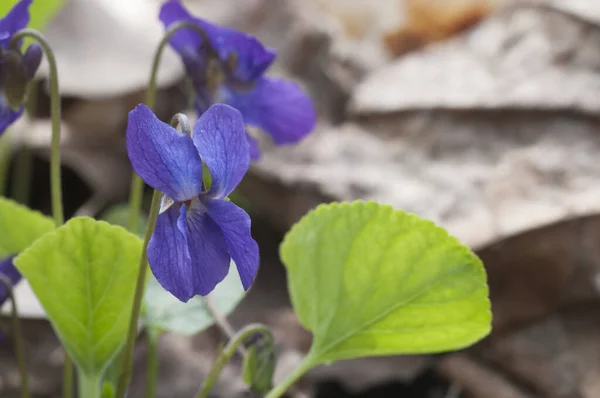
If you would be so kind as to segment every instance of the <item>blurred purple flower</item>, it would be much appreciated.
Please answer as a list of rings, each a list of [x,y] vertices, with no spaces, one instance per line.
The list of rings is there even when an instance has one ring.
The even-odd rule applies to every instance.
[[[33,44],[28,47],[24,55],[19,52],[9,48],[12,37],[16,32],[26,27],[29,21],[29,13],[28,9],[33,0],[20,0],[0,21],[0,135],[4,132],[8,126],[18,119],[23,112],[23,103],[27,85],[33,78],[42,58],[42,50],[39,45]]]
[[[227,275],[231,258],[235,262],[244,288],[248,289],[253,282],[258,268],[259,256],[258,247],[250,233],[250,218],[246,212],[226,199],[242,179],[250,165],[249,149],[243,119],[239,111],[227,105],[215,104],[201,115],[195,126],[191,137],[162,122],[144,105],[138,105],[129,115],[127,130],[127,151],[134,170],[149,185],[165,193],[155,229],[148,246],[148,261],[155,277],[163,287],[184,303],[196,295],[207,295]],[[206,190],[202,178],[203,163],[207,166],[212,178],[210,189]]]
[[[7,278],[11,283],[13,287],[20,281],[22,277],[21,275],[14,265],[13,260],[15,256],[8,256],[0,260],[0,274]],[[8,298],[9,294],[4,283],[0,283],[0,307]]]
[[[198,33],[190,29],[182,29],[176,32],[170,40],[170,44],[181,57],[188,73],[193,82],[196,93],[196,108],[200,115],[213,104],[221,102],[231,105],[241,112],[247,125],[257,127],[269,134],[277,145],[296,143],[308,134],[313,129],[316,122],[316,113],[311,100],[296,83],[283,79],[262,76],[277,56],[274,51],[265,47],[253,36],[225,27],[218,26],[192,16],[178,0],[170,0],[162,6],[159,17],[166,28],[178,22],[189,21],[202,28],[206,33],[210,41],[209,46],[203,45],[203,40]],[[252,159],[260,156],[256,141],[248,135]]]

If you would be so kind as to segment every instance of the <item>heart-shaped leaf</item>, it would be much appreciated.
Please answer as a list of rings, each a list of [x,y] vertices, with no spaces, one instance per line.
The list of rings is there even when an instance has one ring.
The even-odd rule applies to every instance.
[[[388,206],[375,203],[356,202],[339,204],[321,205],[302,219],[287,235],[281,247],[281,257],[287,269],[289,286],[293,305],[303,326],[313,332],[313,342],[308,361],[312,364],[354,357],[402,354],[432,353],[460,349],[473,343],[490,333],[491,317],[485,271],[479,259],[466,247],[431,222]]]
[[[138,237],[117,226],[85,217],[79,217],[70,220],[64,225],[38,239],[15,259],[15,265],[28,280],[67,351],[88,378],[98,380],[105,367],[124,343],[131,313],[142,243]]]
[[[35,240],[54,229],[55,225],[53,220],[39,212],[32,210],[9,199],[0,196],[0,237],[0,258],[19,253],[32,244]]]

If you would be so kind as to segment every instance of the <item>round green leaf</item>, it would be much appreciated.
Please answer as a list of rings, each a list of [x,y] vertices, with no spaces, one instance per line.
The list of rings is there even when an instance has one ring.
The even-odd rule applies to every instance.
[[[197,296],[191,299],[186,303],[182,303],[163,288],[152,274],[148,281],[144,299],[144,309],[143,318],[147,327],[160,330],[166,330],[185,335],[191,335],[199,333],[214,324],[215,320],[206,308],[202,296]],[[224,316],[228,315],[241,301],[245,294],[236,266],[231,262],[229,272],[225,279],[217,285],[215,289],[207,296],[218,312]]]
[[[43,215],[42,213],[35,211],[6,198],[0,196],[0,237],[0,258],[19,253],[32,244],[35,240],[54,229],[55,225],[52,219]]]
[[[125,341],[131,313],[142,243],[138,237],[117,226],[85,217],[77,217],[39,239],[15,259],[15,265],[28,280],[33,290],[47,314],[63,344],[80,369],[89,377],[98,377]]]
[[[486,336],[491,328],[491,316],[485,272],[481,262],[470,250],[431,222],[388,206],[370,202],[339,203],[321,205],[304,217],[285,237],[280,252],[288,273],[288,282],[293,305],[303,326],[313,332],[313,345],[309,355],[313,363],[365,356],[429,353],[439,352],[463,348]]]

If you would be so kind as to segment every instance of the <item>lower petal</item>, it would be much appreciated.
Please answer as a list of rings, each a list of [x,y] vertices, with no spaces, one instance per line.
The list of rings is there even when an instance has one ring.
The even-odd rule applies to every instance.
[[[233,203],[225,200],[210,200],[205,202],[208,213],[212,219],[220,228],[228,247],[229,252],[237,267],[244,289],[247,290],[252,284],[258,271],[259,261],[259,252],[257,242],[252,238],[250,229],[251,221],[249,215],[242,209]]]
[[[224,279],[228,272],[231,258],[227,249],[227,245],[220,228],[208,215],[202,203],[198,200],[194,200],[186,215],[188,242],[192,265],[193,283],[194,294],[198,294],[204,296],[210,293],[215,287],[220,282]]]
[[[192,267],[186,234],[185,221],[185,206],[174,205],[158,216],[156,226],[148,246],[148,261],[153,274],[161,285],[174,296],[182,302],[186,302],[195,295],[192,282]]]
[[[311,100],[296,83],[283,79],[263,77],[256,81],[255,86],[245,91],[241,89],[223,88],[221,94],[224,102],[238,109],[244,117],[245,123],[260,128],[270,135],[276,144],[286,144],[298,142],[312,130],[316,122],[316,113]]]

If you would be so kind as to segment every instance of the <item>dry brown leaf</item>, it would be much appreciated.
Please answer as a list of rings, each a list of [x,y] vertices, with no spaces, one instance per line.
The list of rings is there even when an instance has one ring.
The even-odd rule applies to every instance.
[[[405,20],[397,30],[387,33],[384,37],[384,42],[389,52],[394,56],[399,56],[426,46],[426,45],[444,40],[471,29],[493,12],[495,8],[490,0],[404,0]]]

